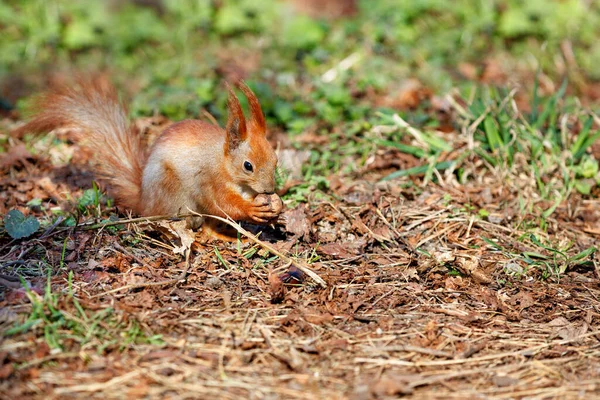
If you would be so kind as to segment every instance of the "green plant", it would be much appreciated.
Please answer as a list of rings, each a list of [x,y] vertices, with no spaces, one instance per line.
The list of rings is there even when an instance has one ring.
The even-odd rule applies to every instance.
[[[7,233],[14,239],[19,239],[28,237],[32,235],[36,232],[40,225],[39,221],[35,217],[31,216],[26,217],[18,210],[11,210],[4,216],[4,227]]]
[[[133,344],[144,343],[161,345],[162,341],[158,335],[149,335],[142,331],[137,321],[131,319],[128,323],[123,322],[122,318],[110,307],[99,310],[90,315],[84,309],[74,293],[73,288],[73,272],[69,271],[67,292],[66,296],[52,290],[51,274],[49,269],[44,294],[41,296],[31,290],[24,281],[22,281],[27,296],[32,306],[28,318],[22,323],[18,324],[3,333],[7,336],[15,335],[32,330],[42,330],[44,339],[50,348],[66,350],[66,346],[73,346],[67,343],[75,342],[79,347],[94,347],[98,353],[104,352],[107,348],[117,346],[121,352]]]

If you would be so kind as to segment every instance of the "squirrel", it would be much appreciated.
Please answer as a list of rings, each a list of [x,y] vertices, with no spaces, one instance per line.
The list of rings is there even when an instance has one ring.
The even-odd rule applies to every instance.
[[[115,204],[141,216],[172,215],[189,210],[202,214],[209,214],[257,224],[268,224],[276,219],[282,208],[281,200],[275,193],[275,172],[278,160],[274,150],[267,140],[265,119],[257,97],[242,80],[235,84],[246,96],[251,114],[250,120],[246,121],[239,100],[228,83],[228,117],[225,129],[200,120],[185,120],[169,125],[149,148],[143,144],[141,133],[129,122],[126,109],[113,86],[104,80],[97,79],[81,80],[75,86],[62,86],[39,97],[35,107],[38,111],[31,121],[16,130],[16,134],[48,132],[59,127],[76,127],[79,138],[94,154],[98,167],[100,181],[108,184],[110,193],[115,200]],[[190,227],[198,228],[203,219],[196,217],[188,220]]]

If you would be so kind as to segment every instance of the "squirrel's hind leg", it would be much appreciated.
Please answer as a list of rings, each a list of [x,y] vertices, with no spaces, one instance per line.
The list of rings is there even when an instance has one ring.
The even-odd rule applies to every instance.
[[[219,221],[213,220],[208,218],[202,222],[201,230],[199,233],[199,240],[202,242],[211,242],[217,240],[230,242],[234,242],[238,240],[238,233],[235,229],[230,226]],[[244,238],[240,238],[243,240]]]
[[[204,225],[205,221],[205,217],[195,216],[190,216],[186,218],[187,227],[194,230],[197,230]]]

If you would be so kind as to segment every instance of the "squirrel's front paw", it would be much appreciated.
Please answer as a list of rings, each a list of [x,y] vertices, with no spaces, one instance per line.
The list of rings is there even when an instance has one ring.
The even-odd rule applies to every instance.
[[[283,203],[277,194],[259,194],[254,199],[250,213],[250,217],[253,223],[265,224],[271,222],[276,219],[283,209]]]

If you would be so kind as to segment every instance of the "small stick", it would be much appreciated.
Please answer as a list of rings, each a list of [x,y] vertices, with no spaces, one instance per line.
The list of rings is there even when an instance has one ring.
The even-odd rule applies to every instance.
[[[136,289],[151,287],[165,286],[178,283],[186,279],[191,265],[190,260],[190,254],[191,250],[187,248],[186,253],[186,267],[178,277],[171,279],[163,281],[157,282],[150,282],[138,284],[131,284],[127,285],[117,288],[98,294],[90,297],[95,298],[125,290]]]
[[[227,219],[217,216],[197,213],[188,209],[193,214],[197,216],[213,218],[229,225],[248,238],[281,259],[293,265],[310,277],[322,287],[326,289],[327,285],[326,282],[318,275],[307,266],[302,263],[287,256],[282,253],[269,244],[260,240],[250,232],[246,230],[237,223],[231,219]]]
[[[218,216],[207,214],[201,214],[188,209],[189,213],[173,215],[165,215],[145,217],[133,218],[115,221],[111,221],[89,225],[77,225],[85,230],[99,229],[105,227],[130,223],[145,222],[176,219],[194,216],[213,218],[229,225],[254,242],[283,260],[290,263],[310,277],[322,287],[327,287],[326,282],[306,265],[285,255],[267,243],[260,240],[254,235],[242,227],[237,223],[231,219],[226,219]],[[132,285],[107,292],[106,294],[121,290],[125,288],[137,288],[151,286],[158,286],[173,283],[174,279],[169,281]]]
[[[131,223],[144,222],[148,222],[160,220],[167,220],[178,219],[188,217],[193,215],[188,213],[189,214],[165,215],[142,217],[124,219],[113,221],[102,222],[94,224],[81,224],[77,225],[78,228],[82,228],[84,230],[91,230],[103,228],[108,226],[112,226]]]

